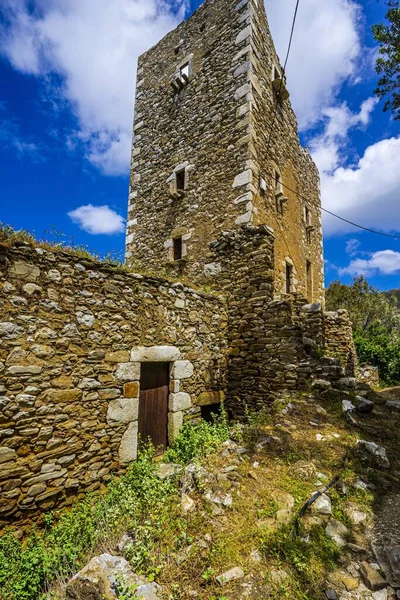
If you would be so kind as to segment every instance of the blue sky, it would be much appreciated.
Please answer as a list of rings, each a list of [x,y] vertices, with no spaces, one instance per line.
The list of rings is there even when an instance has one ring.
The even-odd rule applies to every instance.
[[[193,12],[200,2],[184,3],[149,0],[0,0],[0,222],[33,231],[38,238],[54,228],[53,238],[72,240],[102,254],[109,252],[122,254],[127,200],[129,160],[137,56]],[[399,126],[373,97],[376,80],[374,65],[376,50],[370,30],[371,24],[383,19],[385,6],[377,0],[300,0],[299,14],[288,69],[288,84],[299,123],[301,139],[310,149],[320,169],[323,206],[354,222],[400,236],[400,147]],[[364,273],[372,283],[384,289],[400,287],[400,240],[362,232],[328,216],[324,221],[327,282],[339,277],[347,283],[358,273]],[[296,0],[266,0],[267,13],[278,51],[284,57]]]

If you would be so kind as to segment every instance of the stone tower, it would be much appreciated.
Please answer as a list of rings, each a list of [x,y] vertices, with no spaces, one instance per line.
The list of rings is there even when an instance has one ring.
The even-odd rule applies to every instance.
[[[322,302],[324,291],[321,216],[318,172],[307,150],[299,144],[296,118],[291,107],[285,79],[272,40],[262,0],[206,0],[192,16],[139,58],[138,66],[126,246],[127,260],[140,267],[177,275],[182,273],[195,282],[218,281],[219,264],[208,245],[224,231],[234,230],[247,225],[266,225],[274,231],[274,292],[276,297],[297,292],[313,302]]]

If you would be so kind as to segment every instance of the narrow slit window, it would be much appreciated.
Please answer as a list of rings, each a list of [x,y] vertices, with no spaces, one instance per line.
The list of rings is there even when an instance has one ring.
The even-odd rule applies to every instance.
[[[312,300],[313,290],[312,264],[311,261],[307,260],[306,265],[306,277],[307,299],[311,301]]]
[[[183,169],[176,173],[176,189],[179,190],[184,190],[185,188],[185,170]]]
[[[291,292],[291,288],[293,272],[293,266],[287,263],[286,264],[286,271],[285,286],[285,290],[286,294],[290,294]]]
[[[173,240],[174,261],[177,261],[182,259],[182,249],[183,251],[182,237],[178,237]]]

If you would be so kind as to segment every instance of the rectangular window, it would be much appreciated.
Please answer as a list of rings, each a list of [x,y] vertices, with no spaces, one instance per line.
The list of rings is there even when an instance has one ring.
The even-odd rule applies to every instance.
[[[182,259],[182,237],[178,237],[180,238],[175,238],[173,241],[174,261],[177,261]]]
[[[306,226],[312,225],[311,224],[311,214],[310,210],[306,205],[305,210],[305,220]]]
[[[285,290],[286,294],[290,294],[293,274],[293,266],[287,263],[286,264],[286,271]]]
[[[306,266],[306,287],[307,299],[312,302],[313,290],[313,286],[312,267],[312,263],[308,260],[307,259]]]
[[[177,172],[176,173],[176,189],[179,190],[184,190],[185,188],[185,170],[183,169]]]
[[[180,67],[180,72],[181,78],[183,75],[184,79],[186,76],[187,80],[189,78],[190,66],[189,62]]]

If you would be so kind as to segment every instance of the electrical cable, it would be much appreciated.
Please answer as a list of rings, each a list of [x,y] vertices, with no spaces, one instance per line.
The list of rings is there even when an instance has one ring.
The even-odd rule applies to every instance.
[[[297,191],[291,188],[282,182],[281,183],[282,187],[292,192],[309,204],[316,206],[325,212],[345,222],[363,230],[371,233],[376,234],[395,239],[400,239],[400,236],[386,233],[372,229],[366,227],[353,222],[338,215],[316,203],[311,201]],[[275,176],[269,173],[264,174],[269,177],[275,181]]]
[[[297,0],[294,14],[288,46],[278,93],[274,104],[273,117],[266,148],[266,154],[268,154],[269,149],[272,137],[273,129],[275,123],[279,98],[281,92],[291,48],[300,0]],[[394,239],[400,239],[400,236],[386,233],[372,229],[366,227],[353,222],[332,212],[318,204],[307,199],[298,192],[289,187],[282,182],[281,185],[285,188],[294,193],[300,198],[304,200],[309,204],[316,206],[321,210],[334,217],[355,227],[368,232],[371,233]],[[274,176],[268,173],[265,174],[275,180]]]
[[[276,118],[278,105],[279,105],[279,100],[286,71],[286,67],[288,62],[289,57],[291,48],[298,11],[299,5],[300,0],[297,0],[293,19],[292,24],[288,47],[281,77],[280,82],[279,88],[275,98],[274,108],[272,117],[273,117],[270,130],[269,137],[267,143],[266,150],[266,154],[268,154],[269,147],[271,142],[273,130]]]

